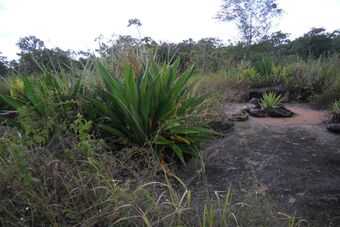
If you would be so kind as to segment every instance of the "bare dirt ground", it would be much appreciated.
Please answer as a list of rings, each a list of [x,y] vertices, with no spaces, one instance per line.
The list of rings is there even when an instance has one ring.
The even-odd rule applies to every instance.
[[[311,226],[340,226],[340,135],[328,132],[323,124],[325,117],[325,112],[310,109],[308,106],[294,105],[287,105],[287,107],[297,114],[291,118],[254,118],[250,117],[248,121],[242,122],[236,122],[234,127],[223,137],[210,142],[204,145],[205,171],[204,177],[202,177],[203,168],[195,161],[191,161],[187,166],[183,177],[196,196],[203,199],[217,191],[224,191],[231,185],[235,201],[244,201],[250,195],[263,198],[275,207],[269,209],[293,215],[295,213],[297,217],[306,219]],[[241,105],[230,105],[226,112],[241,108]],[[264,225],[251,223],[252,226],[262,226]],[[256,209],[265,209],[258,204]]]

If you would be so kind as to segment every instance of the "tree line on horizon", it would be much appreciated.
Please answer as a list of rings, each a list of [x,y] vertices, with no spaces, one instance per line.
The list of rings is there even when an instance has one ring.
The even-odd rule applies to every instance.
[[[219,38],[202,38],[196,42],[192,39],[188,39],[178,43],[157,42],[150,37],[146,37],[139,39],[128,36],[119,36],[115,39],[104,41],[103,36],[96,39],[100,45],[94,52],[88,51],[81,51],[77,52],[70,50],[65,51],[60,48],[47,48],[42,40],[34,36],[22,37],[17,44],[20,49],[18,60],[8,61],[6,56],[3,56],[0,52],[0,75],[4,76],[8,75],[12,72],[17,72],[27,74],[38,74],[45,70],[68,70],[70,66],[83,67],[89,59],[100,58],[112,61],[113,65],[117,64],[117,60],[122,61],[122,58],[127,58],[130,53],[153,56],[158,62],[170,62],[180,56],[182,62],[181,66],[183,69],[196,62],[198,71],[204,73],[215,72],[226,69],[232,65],[237,64],[245,60],[254,61],[260,58],[270,57],[276,63],[283,63],[301,58],[305,60],[311,58],[327,57],[331,55],[340,53],[340,30],[329,32],[322,28],[312,28],[309,32],[293,40],[289,40],[289,34],[279,31],[263,37],[260,41],[249,46],[242,42],[225,45]]]

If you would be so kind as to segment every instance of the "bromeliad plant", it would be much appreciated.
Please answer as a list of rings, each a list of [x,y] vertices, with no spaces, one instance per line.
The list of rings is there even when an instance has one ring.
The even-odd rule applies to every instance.
[[[194,84],[187,85],[188,80],[192,75],[195,67],[193,66],[179,76],[179,68],[180,62],[178,58],[173,65],[164,64],[160,70],[158,66],[153,60],[149,60],[142,75],[136,78],[135,72],[131,66],[125,66],[124,81],[120,81],[117,76],[111,74],[102,64],[98,63],[98,70],[105,83],[105,88],[99,88],[101,96],[96,98],[87,97],[87,100],[94,106],[96,111],[101,117],[99,123],[100,128],[108,132],[113,136],[126,138],[130,141],[141,146],[148,145],[156,149],[157,156],[167,151],[172,150],[175,154],[183,163],[185,162],[184,153],[194,156],[197,154],[196,143],[214,137],[216,133],[204,127],[203,122],[195,122],[196,117],[203,112],[202,104],[206,101],[207,95],[201,95],[193,94]]]
[[[265,92],[260,100],[260,103],[259,103],[262,108],[272,109],[281,106],[284,99],[281,95],[277,94],[274,92]]]

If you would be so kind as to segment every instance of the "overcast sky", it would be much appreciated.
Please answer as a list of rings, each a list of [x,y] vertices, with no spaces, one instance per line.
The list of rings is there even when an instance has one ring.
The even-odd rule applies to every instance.
[[[179,42],[192,37],[196,41],[201,38],[216,37],[228,42],[228,40],[237,41],[239,37],[236,28],[231,24],[218,22],[213,18],[222,4],[222,0],[99,0],[0,0],[0,52],[11,59],[16,57],[16,53],[20,50],[15,46],[20,37],[34,35],[44,41],[46,46],[50,48],[57,46],[65,50],[69,49],[78,50],[94,49],[99,45],[93,40],[101,34],[108,38],[112,35],[130,35],[137,37],[137,33],[134,27],[127,27],[128,19],[137,18],[142,22],[141,35],[151,37],[157,41]],[[292,34],[292,37],[297,37],[309,31],[311,27],[323,27],[330,31],[340,28],[340,0],[278,0],[280,7],[284,9],[285,13],[280,19],[280,23],[273,27],[273,31],[279,30]]]

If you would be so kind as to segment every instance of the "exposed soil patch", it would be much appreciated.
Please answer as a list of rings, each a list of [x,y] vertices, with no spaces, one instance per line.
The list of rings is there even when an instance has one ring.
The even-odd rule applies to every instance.
[[[281,212],[292,214],[296,213],[297,217],[302,217],[308,220],[312,226],[340,226],[340,135],[329,133],[323,124],[324,118],[324,112],[313,110],[305,106],[293,105],[286,106],[297,114],[293,117],[281,119],[277,118],[252,118],[248,121],[235,123],[235,127],[228,132],[225,137],[205,144],[204,158],[205,157],[206,180],[198,173],[201,167],[193,160],[186,169],[183,177],[196,196],[204,200],[208,193],[212,194],[214,191],[225,190],[231,184],[236,199],[241,201],[249,194],[257,195],[261,194],[274,203]],[[238,105],[231,107],[237,109],[243,105]]]
[[[325,119],[325,112],[308,108],[306,105],[286,105],[286,107],[290,110],[295,113],[293,117],[289,118],[252,118],[252,122],[263,124],[284,125],[322,125]]]

